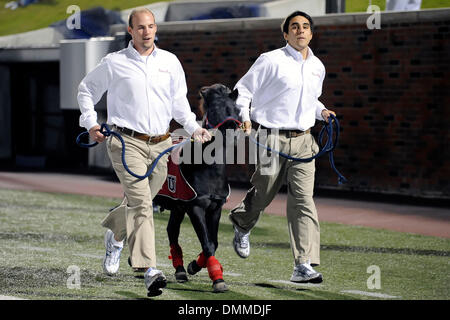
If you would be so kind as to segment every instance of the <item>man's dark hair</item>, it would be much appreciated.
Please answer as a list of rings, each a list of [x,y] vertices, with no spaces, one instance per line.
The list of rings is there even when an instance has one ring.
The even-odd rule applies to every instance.
[[[306,13],[301,11],[296,11],[292,13],[291,13],[284,21],[281,26],[282,32],[286,33],[287,35],[289,32],[289,26],[291,19],[297,16],[302,16],[309,20],[311,31],[312,33],[313,29],[313,21],[311,17]]]

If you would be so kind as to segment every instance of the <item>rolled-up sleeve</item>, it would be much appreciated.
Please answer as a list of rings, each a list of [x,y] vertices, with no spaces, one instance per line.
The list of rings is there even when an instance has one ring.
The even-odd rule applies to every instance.
[[[81,115],[79,119],[79,125],[87,129],[88,130],[97,124],[97,113],[94,108],[94,107],[99,101],[104,93],[108,90],[109,84],[112,78],[112,73],[106,57],[101,60],[101,61],[93,70],[86,75],[80,83],[78,89],[77,101],[81,112]]]
[[[236,103],[240,110],[240,114],[243,121],[250,121],[250,110],[249,108],[254,94],[260,90],[265,81],[266,75],[270,66],[268,58],[263,55],[261,55],[250,68],[246,74],[237,82],[234,88],[238,90],[239,94]]]
[[[191,110],[187,97],[187,88],[184,70],[183,69],[178,59],[176,59],[174,76],[172,80],[172,111],[173,117],[178,123],[182,125],[185,130],[191,135],[200,127],[196,120],[196,116]]]
[[[320,120],[324,120],[321,114],[324,109],[326,109],[326,108],[323,103],[318,100],[322,93],[322,87],[325,76],[325,69],[323,69],[321,74],[321,78],[319,84],[316,89],[316,94],[315,98],[317,99],[316,102],[316,113],[315,115],[316,119]]]

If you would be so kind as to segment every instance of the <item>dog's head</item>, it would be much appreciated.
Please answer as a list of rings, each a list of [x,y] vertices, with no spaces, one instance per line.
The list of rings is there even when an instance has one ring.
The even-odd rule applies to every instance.
[[[235,128],[239,124],[231,119],[234,119],[241,122],[240,111],[236,104],[236,100],[238,96],[238,91],[237,90],[232,91],[226,86],[222,84],[214,84],[210,86],[202,87],[199,92],[201,98],[200,105],[200,109],[205,117],[210,127],[215,127],[220,124],[220,128]],[[223,123],[226,119],[230,119],[228,122]]]

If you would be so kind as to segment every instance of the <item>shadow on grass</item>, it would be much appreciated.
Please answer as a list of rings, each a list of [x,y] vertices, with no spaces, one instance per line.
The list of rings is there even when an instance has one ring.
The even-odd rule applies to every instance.
[[[411,255],[430,256],[446,257],[450,256],[450,251],[445,251],[426,249],[402,248],[395,248],[373,247],[356,246],[334,245],[329,245],[325,244],[321,246],[321,250],[328,251],[352,252],[369,253],[401,254]],[[288,242],[284,243],[264,242],[254,242],[252,244],[254,248],[265,248],[286,249],[290,249],[290,245]]]
[[[168,289],[176,291],[194,292],[208,293],[212,293],[212,290],[201,289],[187,288],[168,288]]]
[[[401,248],[393,248],[373,247],[355,246],[335,245],[331,245],[323,244],[321,246],[321,250],[330,251],[352,252],[373,253],[401,254],[413,255],[430,256],[439,256],[446,257],[450,256],[450,252],[448,251],[433,250],[427,249]],[[283,243],[277,242],[255,242],[251,244],[256,248],[269,248],[286,249],[290,249],[290,244],[287,242]]]
[[[115,291],[114,293],[127,298],[135,300],[148,300],[148,298],[146,297],[144,297],[135,293],[127,291]]]
[[[250,244],[256,248],[268,248],[285,249],[290,249],[290,244],[287,242],[283,243],[269,242],[255,242]]]
[[[321,245],[321,250],[330,251],[352,252],[373,253],[401,254],[413,255],[434,256],[444,256],[446,257],[450,255],[450,251],[428,250],[423,249],[401,248],[395,248],[369,247],[355,246],[333,245]]]
[[[95,236],[89,236],[75,235],[67,233],[66,234],[54,233],[23,232],[0,232],[0,240],[9,240],[40,241],[48,241],[60,243],[62,242],[66,242],[89,243],[93,241],[100,242],[102,237],[97,235]]]
[[[271,284],[263,283],[255,283],[255,286],[266,288],[273,289],[287,290],[286,289],[285,287],[277,286]],[[303,288],[297,288],[294,290],[299,291],[309,291],[309,289]]]
[[[283,286],[279,286],[265,283],[255,283],[254,286],[265,288],[271,291],[280,296],[279,300],[291,299],[300,300],[312,300],[310,299],[319,300],[344,300],[349,299],[356,300],[356,298],[350,296],[323,290],[319,290],[315,288],[313,290],[308,288],[298,288],[292,287],[288,285]]]
[[[200,281],[190,281],[186,283],[180,284],[176,282],[169,282],[165,290],[171,290],[186,299],[191,300],[252,300],[256,298],[254,297],[235,290],[234,289],[238,288],[240,284],[236,284],[230,281],[226,281],[229,290],[225,292],[213,292],[212,283],[208,281]]]

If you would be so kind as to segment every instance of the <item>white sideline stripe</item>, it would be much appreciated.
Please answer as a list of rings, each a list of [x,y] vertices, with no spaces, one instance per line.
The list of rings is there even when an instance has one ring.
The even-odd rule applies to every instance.
[[[74,254],[72,255],[83,257],[89,258],[102,259],[104,258],[104,255],[100,255],[88,254],[84,254],[80,253],[78,254]]]
[[[104,255],[87,254],[79,253],[75,253],[72,255],[83,257],[89,258],[102,259],[104,258]],[[161,263],[157,263],[157,266],[160,267],[172,267],[172,265],[170,264]]]
[[[8,296],[0,295],[0,300],[27,300],[25,299],[12,296]]]
[[[283,280],[269,280],[269,282],[280,283],[294,285],[298,286],[315,287],[322,287],[322,285],[321,284],[307,283],[297,283],[289,281]]]
[[[341,293],[348,293],[362,295],[374,297],[384,298],[388,298],[392,299],[397,298],[401,298],[401,296],[393,296],[385,294],[373,292],[368,292],[356,290],[342,290]]]
[[[51,248],[34,247],[30,246],[20,246],[17,248],[23,249],[35,251],[39,251],[46,252],[55,251],[55,249]]]
[[[25,246],[21,246],[18,248],[29,250],[37,251],[41,251],[46,252],[53,251],[56,249],[50,248],[33,247]],[[104,255],[87,254],[81,253],[74,253],[73,255],[87,258],[102,259],[104,258]],[[237,277],[242,276],[242,274],[230,272],[224,272],[224,275],[228,276]],[[172,267],[172,264],[158,263],[157,266],[160,267]]]
[[[230,272],[223,272],[224,275],[229,276],[233,276],[231,277],[235,276],[237,277],[242,276],[242,274]],[[173,268],[172,264],[158,263],[157,262],[157,267]]]
[[[239,277],[243,275],[242,274],[230,272],[223,272],[223,275],[235,277]]]
[[[158,263],[157,262],[157,266],[160,267],[173,267],[172,264]]]

